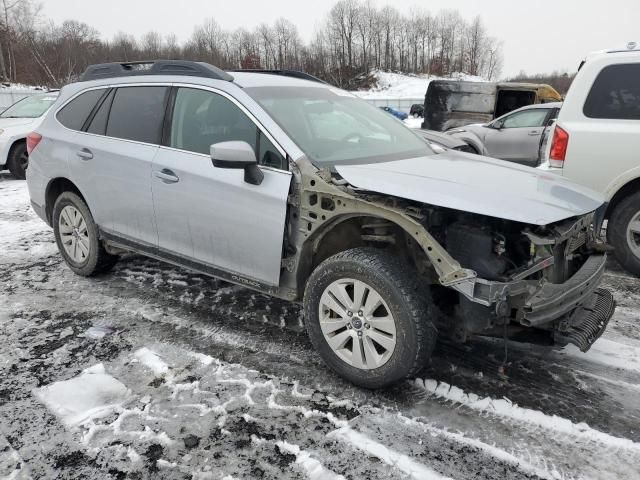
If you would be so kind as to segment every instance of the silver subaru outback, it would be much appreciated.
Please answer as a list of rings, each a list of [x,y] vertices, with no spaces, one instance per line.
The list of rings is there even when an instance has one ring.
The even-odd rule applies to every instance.
[[[165,60],[145,63],[115,63],[90,66],[78,81],[63,88],[54,107],[27,141],[31,162],[26,175],[33,208],[53,228],[61,255],[74,273],[90,276],[109,270],[123,252],[134,251],[282,298],[303,303],[307,334],[329,367],[356,384],[372,388],[385,386],[417,373],[427,363],[439,334],[464,342],[477,335],[560,344],[573,343],[585,352],[604,330],[616,306],[609,291],[597,287],[604,272],[607,246],[598,239],[603,200],[591,191],[535,169],[432,146],[394,118],[346,92],[296,72],[226,72],[204,63]]]

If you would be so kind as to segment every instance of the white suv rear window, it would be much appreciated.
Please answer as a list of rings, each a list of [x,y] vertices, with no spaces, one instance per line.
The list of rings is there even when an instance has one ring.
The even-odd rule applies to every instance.
[[[583,110],[584,114],[589,118],[610,119],[640,120],[640,64],[618,64],[605,67],[598,75],[587,97]]]

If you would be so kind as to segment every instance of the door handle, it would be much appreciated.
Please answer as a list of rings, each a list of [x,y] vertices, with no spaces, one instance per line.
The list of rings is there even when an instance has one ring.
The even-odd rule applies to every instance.
[[[179,181],[179,178],[172,170],[165,168],[160,171],[155,171],[154,174],[157,178],[161,179],[164,183],[175,183]]]
[[[82,148],[82,149],[76,152],[76,155],[83,160],[89,160],[93,158],[93,153],[87,148]]]
[[[533,131],[529,131],[528,135],[533,136],[538,135],[542,132],[538,131],[535,131],[535,130]]]

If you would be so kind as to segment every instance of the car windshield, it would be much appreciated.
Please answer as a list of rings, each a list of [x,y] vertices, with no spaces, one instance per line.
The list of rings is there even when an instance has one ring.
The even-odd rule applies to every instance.
[[[5,111],[0,114],[0,118],[37,118],[44,114],[55,101],[58,96],[55,94],[48,94],[44,95],[33,95],[20,100],[9,107]]]
[[[374,107],[344,91],[335,88],[295,87],[252,87],[244,90],[255,99],[304,152],[310,160],[319,165],[330,166],[337,164],[374,163],[433,154],[427,143],[399,121],[384,111]]]

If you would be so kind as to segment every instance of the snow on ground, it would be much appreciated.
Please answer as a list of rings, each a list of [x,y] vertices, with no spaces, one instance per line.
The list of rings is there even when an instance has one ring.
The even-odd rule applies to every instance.
[[[581,352],[578,348],[573,345],[569,345],[563,350],[563,354],[597,363],[619,369],[631,370],[640,373],[640,341],[636,341],[628,339],[621,341],[617,338],[615,341],[603,338],[594,345],[586,354]],[[636,321],[640,321],[640,313],[636,312]]]
[[[422,380],[416,378],[415,383],[429,393],[435,396],[452,402],[456,404],[465,406],[483,413],[490,413],[510,418],[523,423],[527,423],[573,436],[595,441],[607,446],[632,450],[640,452],[640,444],[625,438],[615,437],[590,428],[586,423],[574,423],[568,419],[553,415],[549,416],[540,411],[523,408],[512,402],[507,398],[493,399],[489,397],[481,397],[472,393],[465,393],[462,389],[445,383],[430,379]]]
[[[465,346],[442,341],[420,379],[378,392],[361,390],[339,379],[322,364],[304,334],[300,307],[149,259],[128,255],[110,274],[90,279],[73,275],[58,256],[51,231],[30,211],[25,183],[0,174],[0,416],[0,478],[38,478],[299,479],[382,478],[457,479],[622,479],[640,478],[640,420],[638,355],[640,342],[640,289],[637,281],[612,264],[604,282],[621,306],[602,339],[585,355],[568,348],[558,351],[535,346],[511,344],[505,376],[500,373],[504,347],[500,341],[478,341]]]
[[[416,462],[408,457],[407,455],[401,454],[380,443],[373,441],[366,436],[354,430],[350,426],[346,426],[329,433],[329,438],[336,438],[352,445],[372,457],[378,458],[386,464],[394,466],[410,477],[416,480],[450,480],[449,477],[445,477],[426,466]]]
[[[405,98],[416,99],[423,99],[426,93],[429,82],[435,79],[441,79],[444,77],[430,76],[425,74],[415,75],[378,71],[372,72],[377,81],[377,85],[369,90],[354,91],[353,93],[361,98],[370,99]],[[455,74],[445,79],[465,81],[485,81],[483,78],[464,74]]]
[[[34,391],[34,395],[48,407],[65,425],[72,427],[100,417],[107,416],[126,400],[128,395],[128,389],[120,382],[105,372],[104,366],[100,363],[84,370],[79,376],[63,381],[55,382]]]
[[[422,123],[425,119],[421,117],[417,117],[409,116],[408,118],[403,121],[409,128],[418,129],[422,127]]]

